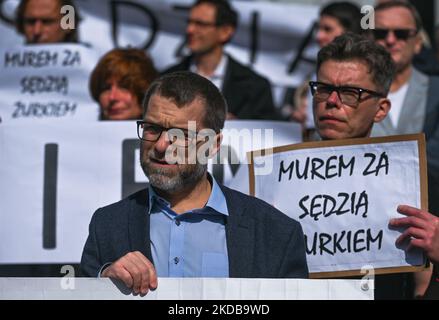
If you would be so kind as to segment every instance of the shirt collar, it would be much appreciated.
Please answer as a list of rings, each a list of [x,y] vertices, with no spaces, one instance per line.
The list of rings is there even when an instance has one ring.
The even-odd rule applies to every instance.
[[[223,215],[228,216],[229,214],[226,199],[219,185],[216,181],[214,177],[208,172],[208,178],[212,185],[211,193],[207,202],[204,208],[208,207]],[[149,183],[148,191],[149,197],[149,205],[148,214],[150,214],[153,207],[154,203],[156,203],[162,206],[170,207],[170,203],[166,200],[158,195]]]
[[[225,77],[226,67],[228,60],[228,56],[223,53],[219,62],[213,73],[213,74],[208,78],[212,80],[217,79],[222,79]],[[194,61],[192,59],[190,66],[190,71],[195,73],[199,73],[196,65]]]

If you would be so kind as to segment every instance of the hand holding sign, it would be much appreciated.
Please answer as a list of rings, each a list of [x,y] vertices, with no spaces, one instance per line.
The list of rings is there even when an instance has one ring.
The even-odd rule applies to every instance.
[[[428,212],[406,205],[400,205],[398,208],[398,212],[407,216],[408,217],[390,219],[389,225],[393,227],[403,227],[408,228],[396,239],[396,244],[399,245],[406,241],[409,241],[409,245],[407,249],[408,250],[415,247],[424,250],[429,259],[435,263],[439,263],[439,218]]]

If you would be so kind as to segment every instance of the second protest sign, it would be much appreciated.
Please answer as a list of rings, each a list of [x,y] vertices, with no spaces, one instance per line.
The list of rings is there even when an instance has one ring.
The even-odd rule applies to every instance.
[[[312,277],[323,277],[360,275],[365,267],[374,269],[376,273],[384,273],[414,271],[421,269],[424,262],[423,252],[396,248],[395,241],[402,231],[390,229],[388,223],[391,218],[402,217],[397,211],[397,205],[405,204],[424,209],[427,209],[427,190],[425,142],[422,134],[379,138],[357,139],[338,141],[326,141],[298,144],[249,153],[250,161],[250,190],[251,194],[268,202],[289,216],[300,222],[304,231],[308,265]]]

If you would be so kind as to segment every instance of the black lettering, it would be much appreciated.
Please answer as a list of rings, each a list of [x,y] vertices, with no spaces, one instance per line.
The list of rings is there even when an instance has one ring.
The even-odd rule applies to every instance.
[[[339,172],[338,176],[341,177],[342,173],[343,170],[349,168],[350,170],[349,176],[352,176],[354,170],[355,158],[356,157],[352,157],[348,163],[346,164],[344,163],[344,159],[343,155],[341,155],[339,161]]]
[[[320,255],[323,255],[323,252],[327,253],[331,255],[334,255],[334,252],[328,249],[326,246],[327,245],[331,242],[332,239],[331,235],[325,233],[321,233],[319,236],[319,243]]]
[[[382,152],[384,153],[381,153],[378,164],[376,170],[376,177],[379,173],[380,169],[384,168],[385,170],[385,175],[388,175],[389,166],[389,162],[388,157],[386,153],[387,152]]]
[[[305,240],[305,249],[307,255],[318,255],[328,254],[332,256],[338,253],[356,253],[364,251],[380,250],[382,245],[383,230],[380,230],[374,237],[372,229],[363,230],[365,229],[360,229],[356,230],[348,230],[350,231],[343,230],[340,232],[331,234],[314,232],[311,239],[305,234],[304,238]]]
[[[137,47],[140,49],[145,50],[149,48],[154,42],[156,38],[159,27],[159,23],[153,12],[147,7],[143,5],[129,1],[112,0],[110,3],[111,10],[112,24],[112,36],[114,47],[120,47],[118,41],[117,36],[119,32],[119,23],[120,19],[118,13],[118,8],[124,7],[132,7],[140,12],[144,13],[146,17],[145,21],[149,21],[151,30],[148,40],[147,38],[143,44]]]
[[[324,217],[327,217],[335,213],[336,202],[334,198],[328,195],[323,195],[324,200],[323,203],[323,209]],[[331,209],[328,210],[328,202],[330,202],[332,206]]]
[[[321,204],[320,203],[316,203],[318,199],[321,199],[322,197],[322,195],[316,195],[311,201],[310,212],[310,216],[314,218],[315,221],[318,221],[319,217],[322,213],[322,211],[318,211],[316,212],[313,210],[320,208],[321,206]]]
[[[338,216],[350,213],[354,215],[360,215],[364,218],[367,218],[368,206],[368,196],[366,191],[362,191],[357,201],[356,192],[350,194],[343,192],[338,193],[336,199],[328,194],[316,195],[312,198],[309,204],[309,210],[307,201],[311,198],[308,194],[299,200],[299,206],[304,212],[298,217],[302,219],[309,216],[317,222],[321,216],[325,218],[329,217],[334,214]]]
[[[298,179],[302,179],[306,180],[308,176],[309,167],[309,163],[310,161],[309,157],[308,157],[305,162],[305,166],[303,168],[302,174],[299,169],[300,169],[300,164],[298,160],[296,160],[296,174]]]
[[[6,24],[13,28],[15,25],[16,19],[15,21],[13,14],[10,18],[7,14],[8,12],[5,10],[7,6],[3,4],[6,2],[4,1],[0,1],[0,21],[2,21]]]
[[[303,203],[309,199],[309,196],[308,195],[304,197],[299,201],[299,205],[301,209],[302,209],[304,213],[298,217],[300,218],[298,219],[303,219],[305,217],[310,214],[306,207]]]
[[[291,162],[287,169],[285,169],[284,165],[284,161],[282,160],[280,164],[279,172],[279,176],[278,181],[281,182],[283,174],[289,172],[289,176],[288,180],[291,180],[293,171],[294,163],[294,161]]]
[[[20,102],[17,102],[14,104],[16,108],[12,115],[12,118],[18,118],[20,113],[23,113],[24,111],[25,105]]]
[[[383,230],[380,230],[375,238],[372,236],[371,231],[372,230],[368,229],[366,235],[367,250],[369,251],[370,249],[370,244],[378,241],[378,250],[380,250],[382,245],[383,235]]]
[[[22,88],[21,93],[28,93],[32,95],[39,93],[60,93],[64,95],[68,94],[68,85],[69,87],[68,78],[65,76],[60,77],[52,76],[41,77],[37,76],[33,76],[29,77],[25,77],[21,79],[21,84]]]
[[[363,218],[367,218],[368,206],[368,196],[366,192],[367,191],[362,191],[359,197],[359,199],[356,205],[355,210],[355,215],[359,215],[358,214],[361,208],[364,208],[362,215]]]
[[[314,31],[317,26],[317,22],[314,22],[311,26],[307,33],[300,44],[296,55],[287,70],[288,74],[292,74],[296,69],[299,64],[300,61],[304,61],[310,63],[315,63],[315,59],[310,59],[305,56],[305,50],[309,44],[313,41],[314,33]]]
[[[51,102],[43,104],[36,102],[32,102],[28,104],[19,101],[14,104],[16,107],[12,115],[12,118],[28,118],[35,117],[33,118],[64,117],[69,115],[73,116],[77,108],[77,103],[67,102],[69,101]]]
[[[389,165],[388,157],[385,151],[383,154],[382,152],[378,161],[378,165],[372,170],[371,168],[374,163],[376,159],[376,155],[372,153],[367,153],[363,156],[366,157],[372,158],[371,159],[368,165],[364,171],[363,170],[363,175],[366,176],[366,175],[375,174],[375,176],[378,176],[380,170],[383,168],[385,169],[385,174],[388,175]]]
[[[56,219],[57,179],[58,153],[58,144],[46,144],[45,147],[44,172],[43,204],[43,249],[56,249]]]
[[[342,202],[337,211],[337,215],[342,215],[349,212],[349,209],[347,209],[343,210],[344,207],[349,199],[349,195],[350,194],[341,192],[337,194],[339,198],[343,198]]]
[[[341,176],[341,172],[339,169],[338,173],[335,173],[331,174],[328,172],[332,169],[336,169],[338,167],[334,164],[335,165],[331,165],[331,161],[333,160],[337,160],[337,156],[332,156],[327,159],[326,166],[325,175],[327,179],[328,179],[338,176],[336,175]]]
[[[42,50],[36,52],[32,51],[16,52],[5,52],[4,64],[5,68],[10,67],[27,67],[40,68],[50,66],[56,66],[58,59],[58,52],[51,52],[47,50]]]
[[[238,155],[235,150],[231,146],[227,145],[222,145],[220,151],[216,156],[216,162],[212,166],[212,173],[215,178],[219,183],[224,184],[224,173],[226,166],[230,166],[229,167],[234,177],[240,167]]]
[[[323,180],[325,180],[325,177],[321,175],[318,171],[325,163],[322,159],[317,158],[313,158],[311,162],[312,163],[311,168],[312,166],[311,173],[311,179],[314,180],[315,175]]]
[[[313,236],[313,239],[311,248],[309,248],[308,243],[308,238],[306,234],[304,235],[305,243],[306,254],[309,255],[316,255],[317,246],[317,242],[318,234],[316,231]]]
[[[340,243],[343,239],[346,233],[346,231],[342,231],[340,235],[340,237],[336,232],[334,235],[334,252],[339,252],[344,253],[347,249],[342,247]]]
[[[259,12],[255,11],[253,11],[251,15],[250,34],[250,63],[253,64],[257,61],[256,60],[259,44],[259,23],[260,19]]]
[[[136,150],[140,149],[140,143],[138,139],[125,139],[122,143],[122,199],[144,188],[148,187],[148,183],[142,182],[139,183],[135,181],[135,164],[137,167],[138,163],[135,158]]]
[[[365,250],[366,249],[365,245],[364,247],[358,247],[359,244],[365,242],[365,239],[363,238],[359,238],[360,234],[362,234],[361,235],[365,233],[365,230],[358,230],[354,235],[354,242],[353,240],[354,248],[354,252],[360,252]]]
[[[81,63],[81,57],[79,52],[77,51],[72,52],[71,50],[65,49],[64,52],[65,55],[62,64],[62,66],[67,66],[71,67],[77,65],[79,66]]]

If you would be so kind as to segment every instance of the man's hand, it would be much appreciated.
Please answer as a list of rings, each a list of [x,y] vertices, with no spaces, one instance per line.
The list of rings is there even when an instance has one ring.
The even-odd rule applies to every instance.
[[[155,269],[152,263],[139,251],[131,252],[122,257],[103,270],[101,277],[109,277],[113,279],[117,279],[123,281],[127,287],[132,288],[133,292],[136,294],[146,295],[150,289],[156,289],[158,284],[157,281],[157,277]]]
[[[406,227],[407,229],[400,235],[396,241],[397,246],[398,245],[405,241],[410,240],[408,250],[413,247],[420,248],[425,251],[426,254],[433,263],[439,263],[439,218],[425,211],[406,205],[400,205],[397,209],[399,213],[406,215],[407,217],[391,219],[389,223],[391,227]]]

